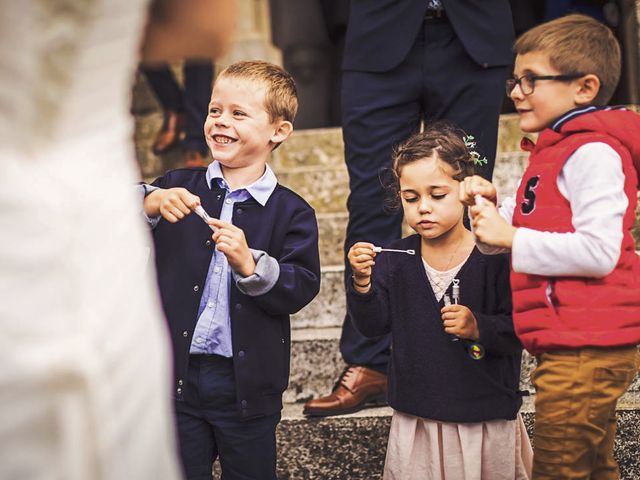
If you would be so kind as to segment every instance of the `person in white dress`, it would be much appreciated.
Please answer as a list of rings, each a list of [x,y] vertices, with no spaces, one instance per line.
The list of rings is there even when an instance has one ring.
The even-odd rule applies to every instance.
[[[133,156],[132,123],[129,113],[131,85],[148,11],[147,0],[0,0],[0,283],[0,480],[63,479],[67,480],[176,479],[180,477],[170,405],[169,351],[152,272],[147,265],[146,233],[133,186],[139,175]],[[192,30],[200,35],[189,52],[186,40],[173,44],[167,56],[217,53],[227,29],[209,35],[209,50],[202,48],[206,34],[202,17]],[[143,46],[150,58],[163,56],[163,34],[179,30],[167,23],[149,28],[149,41]],[[207,4],[212,11],[219,1],[192,0],[165,4]],[[211,32],[219,26],[218,19],[209,26]]]

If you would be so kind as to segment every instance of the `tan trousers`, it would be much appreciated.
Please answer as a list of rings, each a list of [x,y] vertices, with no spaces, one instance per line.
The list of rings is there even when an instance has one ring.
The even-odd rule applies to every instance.
[[[613,449],[616,430],[616,403],[632,382],[640,366],[640,355],[636,347],[618,348],[589,348],[541,354],[537,357],[538,365],[532,377],[533,384],[536,388],[536,420],[534,440],[533,480],[569,479],[602,480],[619,479],[619,472],[617,464],[613,457]]]

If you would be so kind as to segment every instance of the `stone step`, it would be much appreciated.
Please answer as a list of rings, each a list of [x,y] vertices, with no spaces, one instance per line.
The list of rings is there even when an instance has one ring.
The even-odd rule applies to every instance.
[[[282,162],[274,161],[272,165],[280,183],[292,189],[308,201],[314,208],[318,214],[346,212],[346,202],[349,191],[349,182],[347,170],[341,157],[335,164],[327,165],[318,165],[313,158],[310,165],[292,167],[282,165]],[[513,194],[526,165],[527,154],[523,152],[503,152],[497,156],[493,177],[493,182],[500,196],[504,196]],[[319,151],[324,147],[322,145],[314,147],[309,146],[309,151]]]
[[[281,183],[291,188],[305,198],[317,211],[320,223],[324,220],[323,215],[346,213],[346,201],[349,190],[348,174],[344,161],[342,131],[338,128],[297,131],[272,156],[271,165],[276,172]],[[501,115],[500,122],[498,152],[494,174],[494,182],[500,195],[508,195],[515,191],[516,183],[525,167],[527,154],[519,150],[519,143],[523,133],[519,130],[518,116],[514,114]],[[329,244],[334,244],[330,239]]]
[[[279,182],[297,192],[313,206],[318,215],[346,213],[346,202],[349,191],[348,173],[343,159],[341,133],[341,129],[318,129],[299,132],[288,142],[274,152],[271,164],[278,177]],[[181,151],[177,148],[158,156],[150,150],[156,133],[162,125],[162,113],[154,112],[136,117],[135,146],[142,176],[145,181],[151,181],[165,171],[179,166],[181,159]],[[500,152],[497,158],[494,174],[494,182],[500,195],[510,195],[515,189],[516,183],[524,168],[526,160],[526,154],[522,152]],[[294,162],[290,157],[299,158]]]
[[[329,266],[327,267],[322,267],[320,292],[310,304],[291,317],[291,324],[293,329],[319,328],[340,327],[346,311],[346,304],[343,279],[344,266]]]
[[[296,130],[288,140],[278,149],[273,154],[272,165],[279,170],[288,170],[309,167],[330,167],[337,166],[343,163],[343,151],[344,145],[340,128],[322,128],[324,129]],[[519,127],[518,114],[502,114],[499,123],[497,152],[501,153],[514,152],[520,152],[520,143],[523,133]],[[526,134],[534,139],[535,135]]]
[[[324,267],[343,265],[344,258],[343,249],[345,239],[348,216],[346,209],[344,212],[330,213],[316,213],[319,233],[319,248],[321,265]]]
[[[284,402],[289,403],[297,403],[328,394],[331,390],[338,377],[346,366],[339,352],[339,341],[341,328],[337,327],[330,328],[309,328],[292,330],[292,341],[291,370],[288,388],[284,395]],[[530,379],[531,373],[535,367],[535,359],[525,351],[522,360],[520,390],[534,392]],[[629,388],[630,392],[640,393],[640,374]]]
[[[339,351],[339,341],[341,328],[337,327],[330,328],[312,328],[292,330],[292,340],[291,369],[288,388],[284,395],[284,402],[289,403],[304,402],[310,399],[328,394],[331,390],[338,377],[346,366]],[[531,390],[529,376],[534,364],[530,356],[525,354],[523,361],[522,390]]]
[[[308,419],[302,415],[302,404],[284,406],[283,417],[278,429],[278,478],[282,480],[289,479],[328,479],[371,480],[381,478],[392,411],[389,407],[370,408],[354,414],[334,417]],[[635,480],[640,478],[640,457],[638,453],[638,432],[640,428],[640,393],[628,393],[619,401],[617,410],[618,430],[614,453],[620,467],[622,480]],[[525,397],[525,402],[521,411],[529,434],[531,437],[535,420],[532,397]]]

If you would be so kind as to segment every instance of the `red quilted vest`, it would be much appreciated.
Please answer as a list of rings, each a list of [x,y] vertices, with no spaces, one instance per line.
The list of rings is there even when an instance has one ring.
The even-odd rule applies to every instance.
[[[548,351],[593,346],[620,346],[640,344],[640,258],[635,254],[634,241],[630,232],[635,220],[638,182],[636,166],[640,165],[640,117],[633,112],[616,110],[584,114],[567,122],[557,131],[547,129],[540,134],[537,144],[523,142],[523,149],[531,151],[529,163],[517,192],[513,226],[551,232],[573,232],[571,206],[558,190],[557,178],[565,162],[575,150],[586,143],[601,142],[608,144],[620,155],[625,179],[625,190],[629,203],[623,222],[624,231],[620,258],[614,270],[603,278],[569,277],[548,277],[511,272],[515,329],[525,348],[533,354]],[[606,175],[606,172],[593,171],[593,175]]]

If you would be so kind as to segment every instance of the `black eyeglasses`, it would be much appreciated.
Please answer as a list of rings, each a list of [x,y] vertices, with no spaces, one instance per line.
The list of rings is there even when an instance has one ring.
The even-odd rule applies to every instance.
[[[551,75],[542,75],[526,74],[518,78],[511,78],[506,80],[505,88],[507,96],[510,96],[516,85],[520,86],[521,90],[524,96],[531,95],[535,89],[535,82],[541,80],[547,80],[568,81],[577,79],[585,75],[581,73],[573,73],[575,74]]]

